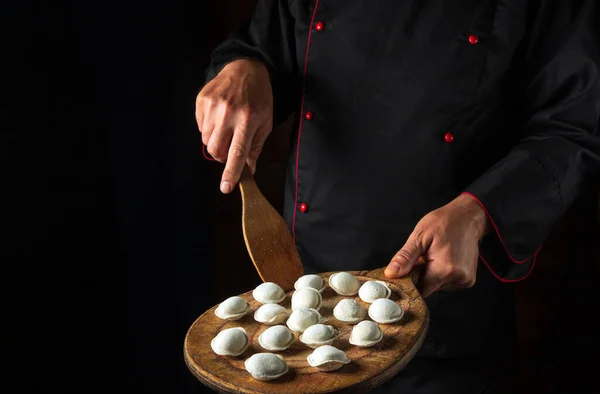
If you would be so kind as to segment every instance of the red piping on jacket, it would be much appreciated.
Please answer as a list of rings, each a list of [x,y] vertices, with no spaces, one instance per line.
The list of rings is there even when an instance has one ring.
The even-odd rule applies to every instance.
[[[295,167],[295,191],[294,210],[292,222],[292,236],[293,234],[294,244],[296,240],[295,233],[295,223],[298,207],[298,173],[299,155],[301,136],[304,114],[304,104],[306,84],[307,64],[308,62],[309,50],[313,26],[316,14],[318,8],[319,0],[316,0],[310,24],[307,42],[303,73],[303,79],[301,103],[297,147]]]
[[[533,259],[532,264],[528,271],[523,277],[516,279],[506,279],[501,277],[494,271],[486,260],[480,254],[479,257],[487,267],[494,277],[496,277],[499,281],[507,283],[513,283],[518,282],[523,280],[529,276],[533,270],[538,255],[537,252],[533,255]]]
[[[208,153],[207,155],[206,147],[203,143],[202,147],[202,151],[204,158],[210,161],[216,161],[216,159],[212,158]]]
[[[527,258],[523,260],[517,260],[511,256],[505,243],[500,233],[498,228],[493,219],[491,215],[485,206],[477,197],[472,194],[468,192],[462,192],[461,195],[463,194],[468,195],[474,199],[482,208],[486,214],[490,221],[505,251],[507,255],[511,261],[517,264],[521,264],[533,258],[532,264],[529,270],[526,275],[521,278],[512,280],[502,278],[493,271],[491,267],[483,257],[480,254],[479,257],[485,264],[493,275],[499,280],[503,282],[517,282],[522,280],[526,278],[532,271],[538,254],[542,247],[541,245],[532,255]]]

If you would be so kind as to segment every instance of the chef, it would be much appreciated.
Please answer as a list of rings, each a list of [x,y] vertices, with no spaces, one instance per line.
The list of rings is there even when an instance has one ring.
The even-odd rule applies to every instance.
[[[426,342],[406,368],[374,392],[429,393],[479,393],[514,392],[510,385],[516,376],[512,284],[527,277],[534,268],[539,251],[554,224],[600,170],[600,138],[596,129],[600,113],[598,10],[597,0],[460,0],[259,0],[251,19],[213,50],[206,83],[196,98],[196,120],[209,154],[225,165],[220,186],[222,193],[234,191],[245,163],[254,171],[262,146],[274,127],[295,112],[295,122],[287,171],[284,214],[307,272],[362,270],[385,266],[388,278],[405,276],[415,264],[425,264],[420,288],[432,315]]]

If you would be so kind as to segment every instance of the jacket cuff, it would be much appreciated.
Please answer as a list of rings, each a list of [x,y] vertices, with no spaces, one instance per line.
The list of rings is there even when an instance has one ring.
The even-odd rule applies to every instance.
[[[529,155],[527,151],[515,151],[484,174],[461,193],[469,195],[479,203],[490,220],[495,233],[490,234],[482,240],[480,247],[480,259],[499,280],[509,282],[523,280],[532,270],[543,242],[562,211],[562,200],[558,183],[539,161]]]

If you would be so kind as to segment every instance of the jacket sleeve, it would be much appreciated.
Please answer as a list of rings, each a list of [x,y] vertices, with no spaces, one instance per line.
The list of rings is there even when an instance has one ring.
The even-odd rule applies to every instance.
[[[554,1],[547,0],[538,10],[524,62],[523,74],[525,83],[523,92],[526,105],[527,120],[522,138],[505,157],[490,168],[463,191],[478,201],[488,215],[495,233],[484,238],[480,250],[480,258],[498,279],[509,282],[521,280],[531,272],[542,243],[549,234],[553,226],[582,190],[600,175],[600,138],[597,127],[600,116],[600,94],[598,32],[594,30],[598,12],[596,0]]]
[[[259,0],[254,10],[252,17],[234,31],[214,49],[211,55],[211,59],[205,74],[206,84],[215,77],[227,63],[237,59],[247,58],[259,61],[267,67],[270,75],[274,98],[274,127],[285,120],[294,110],[300,94],[300,83],[295,46],[295,21],[286,0]]]

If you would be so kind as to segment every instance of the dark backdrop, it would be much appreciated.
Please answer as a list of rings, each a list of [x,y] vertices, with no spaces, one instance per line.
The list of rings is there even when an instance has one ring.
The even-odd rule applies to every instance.
[[[218,24],[216,1],[122,2],[43,2],[19,0],[0,6],[0,146],[3,163],[2,191],[3,197],[2,288],[2,357],[9,367],[0,391],[20,393],[84,393],[123,390],[134,393],[198,393],[206,391],[185,368],[182,349],[185,331],[198,315],[216,302],[212,253],[213,204],[206,174],[209,163],[201,159],[200,138],[194,122],[194,98],[201,85],[209,51],[226,27]]]
[[[0,4],[0,134],[2,211],[0,349],[4,367],[0,391],[14,393],[88,393],[126,390],[131,393],[203,393],[208,391],[185,369],[182,350],[184,334],[198,315],[225,297],[248,290],[260,281],[246,253],[240,226],[241,205],[238,193],[223,197],[217,190],[221,166],[203,160],[193,114],[194,97],[200,89],[210,50],[250,12],[255,0],[175,0],[167,2],[68,1],[47,3],[21,0]],[[600,217],[598,189],[593,187],[565,216],[546,243],[533,274],[517,288],[523,392],[566,393],[597,392],[594,378],[600,342],[594,318],[600,304],[596,281],[600,259]],[[280,210],[289,124],[270,136],[258,166],[257,182],[268,199]]]

